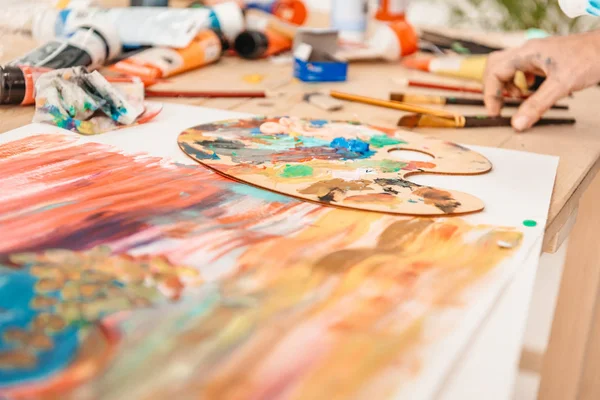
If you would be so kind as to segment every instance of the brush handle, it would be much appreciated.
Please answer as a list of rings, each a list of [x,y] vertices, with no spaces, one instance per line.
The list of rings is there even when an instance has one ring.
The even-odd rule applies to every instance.
[[[448,36],[432,31],[424,30],[421,36],[421,40],[431,42],[440,47],[448,49],[453,49],[455,43],[458,43],[472,54],[488,54],[492,52],[502,50],[502,48],[488,46],[484,44],[460,38]]]
[[[523,103],[523,101],[515,100],[504,100],[504,104],[503,105],[504,107],[515,108],[519,108]],[[567,105],[560,104],[556,104],[550,107],[551,109],[560,110],[569,110],[569,106]]]
[[[166,91],[146,90],[145,94],[147,98],[159,97],[170,98],[266,98],[266,92],[204,92],[182,91]]]
[[[390,96],[390,100],[415,104],[453,105],[462,106],[484,106],[485,104],[482,99],[475,99],[459,97],[452,97],[436,96],[415,94],[391,93]],[[520,100],[504,100],[504,107],[515,108],[520,107],[524,102]],[[567,110],[570,108],[566,105],[554,105],[550,108],[554,109]]]
[[[330,96],[337,99],[360,103],[375,106],[399,110],[402,111],[432,115],[449,118],[454,118],[456,114],[443,110],[424,107],[417,105],[393,101],[384,100],[363,96],[345,93],[332,90]]]
[[[511,117],[498,117],[476,116],[468,116],[464,118],[466,119],[465,128],[490,127],[511,127]],[[534,126],[568,125],[575,124],[575,119],[571,118],[541,118]]]
[[[485,104],[483,100],[477,99],[470,99],[450,97],[447,100],[447,104],[459,105],[472,106],[484,106]],[[504,100],[503,106],[509,108],[519,108],[523,103],[523,101],[517,100]],[[569,110],[569,105],[564,105],[556,104],[552,106],[551,105],[551,109],[562,110]]]

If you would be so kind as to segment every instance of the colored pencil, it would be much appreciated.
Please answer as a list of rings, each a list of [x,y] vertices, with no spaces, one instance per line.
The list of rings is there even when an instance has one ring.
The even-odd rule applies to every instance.
[[[398,126],[409,128],[421,127],[422,128],[470,128],[493,127],[511,127],[511,117],[505,117],[469,116],[462,116],[453,119],[428,115],[416,114],[401,117],[398,123]],[[570,125],[575,124],[576,120],[572,118],[542,118],[533,126],[566,125]]]
[[[404,111],[450,118],[455,118],[456,114],[443,110],[429,108],[416,105],[392,101],[373,98],[365,96],[344,93],[336,91],[331,91],[330,95],[335,98],[343,100],[366,104],[376,106]]]
[[[266,92],[262,91],[250,92],[235,92],[215,91],[213,92],[209,91],[205,92],[193,91],[172,91],[150,90],[146,90],[146,97],[149,98],[155,97],[174,98],[263,98],[267,97]]]
[[[478,99],[454,97],[436,96],[416,94],[394,93],[390,93],[390,100],[415,104],[447,105],[470,106],[485,106],[483,99]],[[503,106],[507,107],[518,108],[523,104],[523,100],[514,100],[506,99]],[[551,107],[552,109],[569,110],[569,105],[560,105],[556,104]]]

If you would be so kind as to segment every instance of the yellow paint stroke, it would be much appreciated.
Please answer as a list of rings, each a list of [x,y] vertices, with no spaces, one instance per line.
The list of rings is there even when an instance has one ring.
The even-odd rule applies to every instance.
[[[335,209],[326,211],[314,224],[295,235],[257,244],[239,258],[243,270],[223,283],[222,292],[224,298],[252,299],[251,306],[235,310],[219,307],[203,323],[204,329],[208,326],[217,338],[210,354],[226,354],[193,389],[203,398],[225,400],[268,397],[285,386],[287,399],[351,399],[369,386],[387,395],[402,382],[397,373],[393,383],[382,378],[395,368],[406,374],[414,373],[414,350],[423,344],[422,325],[430,314],[460,304],[461,295],[484,275],[513,253],[522,239],[522,234],[513,230],[486,226],[473,226],[460,219],[439,220],[410,218],[401,219]],[[373,235],[373,245],[353,248],[352,244],[366,235]],[[496,245],[499,240],[515,243],[515,249],[505,249]]]

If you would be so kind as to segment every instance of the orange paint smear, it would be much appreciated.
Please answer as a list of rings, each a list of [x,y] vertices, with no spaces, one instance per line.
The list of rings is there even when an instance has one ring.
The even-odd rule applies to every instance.
[[[206,203],[206,216],[213,218],[217,224],[239,224],[243,226],[248,221],[255,221],[265,215],[275,215],[302,203],[297,202],[287,205],[272,202],[264,204],[261,208],[233,212],[225,206],[236,195],[227,189],[234,185],[238,185],[202,168],[193,168],[165,164],[161,159],[147,156],[133,157],[121,154],[104,145],[89,143],[66,147],[73,140],[63,138],[59,135],[42,135],[9,143],[0,147],[0,169],[7,178],[0,186],[0,232],[8,234],[0,234],[0,254],[21,251],[46,244],[56,247],[62,238],[91,229],[103,222],[122,225],[122,230],[109,233],[101,240],[125,237],[147,226],[146,219]],[[43,153],[43,162],[39,157]]]

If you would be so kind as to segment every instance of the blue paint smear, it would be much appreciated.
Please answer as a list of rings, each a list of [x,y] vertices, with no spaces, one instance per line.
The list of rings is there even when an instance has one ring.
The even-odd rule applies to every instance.
[[[288,203],[293,200],[291,198],[272,192],[254,187],[249,185],[236,184],[230,188],[234,193],[245,196],[248,196],[269,202]]]
[[[304,147],[308,148],[319,147],[329,147],[329,141],[313,137],[301,136],[294,137],[287,134],[279,133],[281,134],[267,135],[263,134],[253,136],[267,143],[261,143],[262,146],[274,151],[284,151],[298,147]]]
[[[600,9],[599,9],[595,7],[591,6],[587,8],[586,7],[586,12],[591,15],[596,16],[600,16]]]
[[[330,147],[340,150],[340,149],[344,149],[360,155],[366,155],[370,153],[369,149],[369,144],[359,139],[348,139],[341,137],[337,137],[330,143]]]
[[[261,133],[260,128],[253,128],[251,129],[250,130],[250,134],[253,135],[258,135],[262,134],[262,131]]]
[[[0,265],[0,333],[9,328],[26,328],[40,311],[31,308],[30,303],[34,296],[34,286],[38,279],[29,273],[29,267],[18,270],[11,269]],[[52,336],[54,346],[50,350],[37,352],[38,362],[37,367],[30,369],[0,369],[0,387],[40,380],[65,369],[76,356],[78,348],[78,328],[73,325]],[[0,352],[15,348],[15,344],[5,342],[4,338],[0,335]],[[45,294],[50,297],[58,297],[58,292]]]
[[[310,137],[300,136],[299,138],[303,145],[303,147],[322,147],[329,146],[330,143],[326,140],[314,137]]]
[[[327,124],[328,124],[329,121],[327,120],[311,120],[311,125],[313,125],[315,127],[322,127]]]

